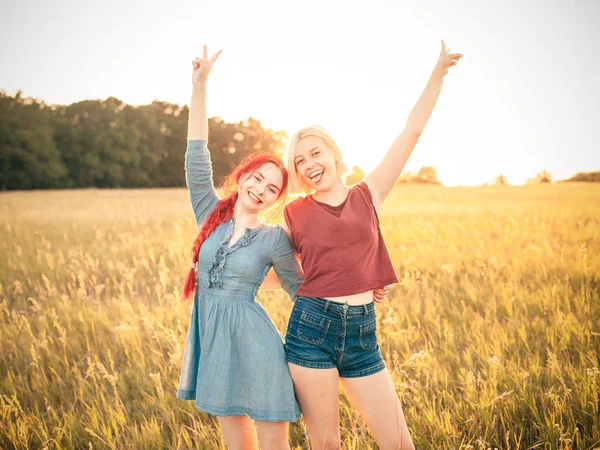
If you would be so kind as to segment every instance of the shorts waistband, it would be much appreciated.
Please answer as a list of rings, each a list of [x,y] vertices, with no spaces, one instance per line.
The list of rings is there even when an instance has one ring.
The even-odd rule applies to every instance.
[[[367,304],[361,305],[350,305],[346,302],[337,302],[323,298],[313,297],[298,296],[295,302],[301,301],[305,301],[313,304],[319,307],[325,312],[331,311],[334,312],[346,313],[348,315],[361,315],[366,316],[375,313],[375,306],[373,301]]]

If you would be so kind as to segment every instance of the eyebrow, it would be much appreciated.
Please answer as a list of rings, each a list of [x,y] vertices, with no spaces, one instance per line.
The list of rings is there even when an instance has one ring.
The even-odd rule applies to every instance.
[[[318,145],[316,146],[311,149],[310,149],[308,153],[309,153],[317,149],[321,149],[320,148]],[[295,162],[297,158],[300,158],[304,156],[300,155],[299,155],[294,158],[294,160]]]
[[[255,173],[260,175],[260,176],[264,181],[265,179],[265,178],[263,174],[257,170],[256,169]],[[282,190],[279,187],[274,184],[270,183],[269,186],[271,186],[275,188],[279,191]]]

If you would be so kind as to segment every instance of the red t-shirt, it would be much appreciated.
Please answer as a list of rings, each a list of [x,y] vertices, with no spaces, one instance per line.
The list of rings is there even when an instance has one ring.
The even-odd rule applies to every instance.
[[[305,278],[296,295],[311,297],[335,297],[358,294],[393,283],[398,281],[380,230],[378,218],[369,188],[363,181],[350,188],[348,195],[344,202],[336,207],[315,200],[312,196],[300,197],[285,206],[284,215],[290,234],[291,241],[301,258]]]

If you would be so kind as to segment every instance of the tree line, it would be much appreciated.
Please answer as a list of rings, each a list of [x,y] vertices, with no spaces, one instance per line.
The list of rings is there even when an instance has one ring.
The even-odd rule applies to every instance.
[[[50,105],[41,100],[25,97],[19,92],[12,97],[0,90],[0,190],[97,187],[108,188],[183,187],[185,183],[183,168],[187,135],[188,107],[161,101],[154,101],[149,105],[133,106],[113,97],[102,100],[86,100],[67,105]],[[214,181],[218,186],[227,174],[245,157],[257,151],[281,155],[284,143],[288,136],[285,132],[264,128],[259,120],[251,118],[235,123],[229,123],[218,117],[209,119],[209,148],[212,157]],[[435,167],[425,166],[417,172],[403,172],[397,183],[440,184]],[[567,181],[600,181],[600,172],[579,173]],[[366,173],[355,165],[346,179],[346,184],[351,185],[361,180]],[[552,182],[552,175],[544,170],[529,182]],[[506,178],[500,174],[495,181],[495,185],[507,184]]]
[[[592,172],[580,172],[567,179],[556,181],[560,183],[567,182],[600,182],[600,171],[596,171]],[[544,169],[533,178],[527,179],[526,184],[549,183],[553,183],[553,178],[551,173]],[[494,186],[499,186],[508,185],[506,177],[501,173],[494,181]]]
[[[49,105],[42,101],[23,97],[19,91],[13,97],[0,90],[0,190],[59,188],[178,187],[186,185],[183,172],[187,134],[188,107],[156,100],[149,105],[131,106],[114,97],[103,100],[86,100],[67,105]],[[229,123],[219,118],[210,118],[209,123],[209,148],[212,156],[214,179],[217,186],[244,157],[257,151],[280,154],[286,136],[284,132],[263,128],[260,121],[252,118],[235,123]]]

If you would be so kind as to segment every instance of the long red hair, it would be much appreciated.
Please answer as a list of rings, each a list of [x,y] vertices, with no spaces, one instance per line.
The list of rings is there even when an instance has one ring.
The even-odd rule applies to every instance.
[[[221,224],[231,219],[233,215],[236,202],[238,198],[238,189],[240,182],[246,175],[251,174],[265,164],[271,163],[277,166],[282,172],[283,182],[277,200],[271,208],[282,208],[287,192],[289,180],[288,173],[281,160],[276,156],[268,154],[260,154],[258,155],[252,155],[241,162],[226,178],[223,186],[223,190],[225,197],[219,200],[215,208],[209,215],[201,227],[192,248],[192,260],[191,267],[184,282],[183,295],[184,299],[188,299],[195,290],[197,282],[197,272],[199,252],[203,243],[214,230]]]

